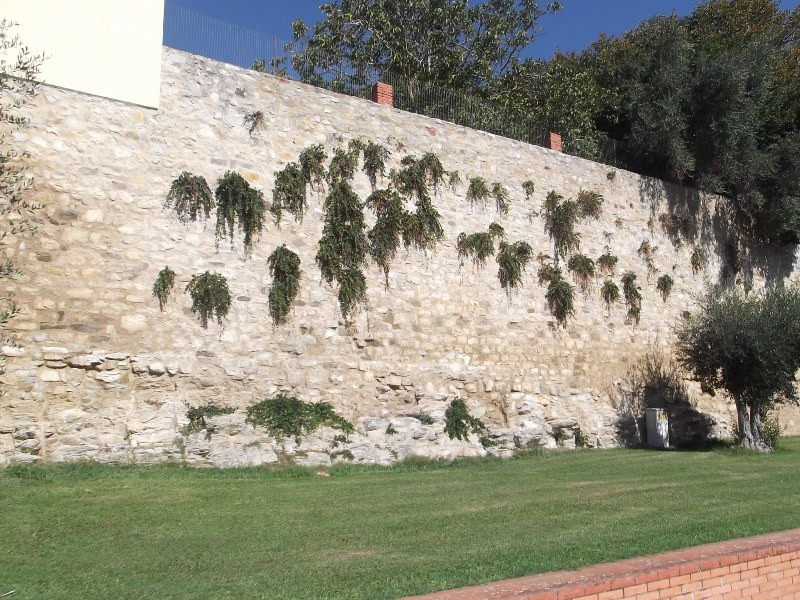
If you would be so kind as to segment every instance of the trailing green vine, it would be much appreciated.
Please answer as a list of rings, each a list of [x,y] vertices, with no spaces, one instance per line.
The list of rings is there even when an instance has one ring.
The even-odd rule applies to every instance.
[[[562,279],[562,271],[555,265],[543,261],[537,273],[539,284],[550,283],[555,280]]]
[[[166,198],[164,206],[175,211],[178,219],[182,222],[196,221],[199,217],[208,218],[213,204],[213,199],[211,191],[204,177],[196,176],[184,171],[173,181]]]
[[[343,181],[349,181],[353,178],[358,166],[358,160],[362,146],[360,142],[351,139],[348,149],[338,148],[335,149],[328,168],[327,176],[329,184],[332,184]]]
[[[481,177],[474,177],[470,179],[467,191],[466,198],[472,208],[477,202],[484,206],[490,194],[490,192],[485,180]]]
[[[599,217],[602,211],[602,206],[604,199],[600,193],[581,189],[578,194],[576,202],[578,209],[578,216],[581,218],[591,218],[595,219]]]
[[[493,183],[491,194],[495,198],[497,211],[504,215],[508,215],[510,208],[510,200],[508,191],[501,183]]]
[[[612,280],[606,280],[601,288],[600,293],[601,297],[605,303],[608,311],[610,312],[611,304],[619,300],[620,294],[618,286]]]
[[[207,271],[201,274],[193,275],[185,290],[192,299],[191,312],[197,313],[202,327],[207,328],[209,317],[215,318],[220,326],[229,312],[231,301],[230,293],[225,276]]]
[[[623,293],[628,310],[628,318],[637,324],[640,322],[641,310],[641,304],[642,298],[640,288],[637,283],[637,277],[635,273],[628,271],[622,276],[623,288]]]
[[[300,266],[301,262],[297,254],[287,248],[284,244],[274,250],[268,258],[269,271],[273,279],[268,296],[269,310],[275,327],[285,319],[299,290],[299,283],[301,272]]]
[[[542,211],[545,229],[554,244],[554,255],[556,263],[561,258],[566,258],[569,253],[578,249],[580,242],[580,235],[574,229],[578,216],[578,206],[573,200],[564,201],[562,196],[551,190],[544,203]]]
[[[219,179],[215,193],[217,204],[217,215],[216,234],[217,240],[228,237],[233,247],[234,226],[238,225],[239,231],[244,234],[244,248],[246,254],[250,254],[255,236],[259,235],[264,225],[264,218],[266,207],[262,192],[253,188],[242,176],[235,172],[227,171],[223,177]]]
[[[591,281],[595,274],[595,262],[590,258],[580,253],[574,255],[569,259],[568,266],[568,270],[572,273],[582,292],[587,292],[591,283]]]
[[[707,259],[706,254],[703,249],[699,247],[694,247],[690,260],[691,265],[693,273],[696,274],[701,271],[705,269],[707,263]]]
[[[307,186],[314,188],[321,189],[325,181],[326,173],[324,163],[327,158],[327,154],[322,145],[318,144],[307,147],[300,153],[299,158],[300,167],[303,180]]]
[[[354,426],[335,412],[332,406],[328,402],[308,403],[293,397],[280,394],[273,398],[264,400],[247,408],[246,422],[254,426],[265,428],[272,437],[279,439],[287,437],[294,438],[295,442],[299,444],[302,437],[311,433],[321,426],[327,426],[341,429],[346,435],[355,431]]]
[[[158,299],[160,311],[163,311],[170,294],[174,286],[175,274],[167,265],[158,274],[153,286],[152,291],[153,296]]]
[[[341,314],[349,321],[358,306],[366,301],[366,282],[361,269],[366,265],[366,258],[369,246],[365,230],[365,220],[361,202],[346,179],[334,179],[331,184],[323,208],[325,219],[322,236],[319,242],[316,260],[324,279],[330,284],[335,280],[339,286],[338,296]]]
[[[455,398],[450,404],[445,413],[445,424],[444,431],[450,439],[455,439],[467,441],[471,433],[477,434],[484,438],[489,428],[479,419],[470,414],[464,401],[459,398]]]
[[[656,287],[662,297],[663,301],[667,300],[672,290],[674,285],[674,281],[672,277],[668,274],[664,274],[658,279]]]
[[[492,222],[488,228],[488,233],[494,238],[502,240],[505,239],[505,231],[503,227],[496,222]]]
[[[509,292],[522,284],[522,275],[525,271],[526,266],[533,256],[533,252],[531,247],[527,242],[521,241],[510,244],[501,240],[496,260],[499,266],[498,275],[502,288]]]
[[[385,163],[390,154],[389,150],[380,144],[369,142],[364,146],[363,153],[363,171],[367,176],[373,191],[375,191],[377,183],[377,177],[385,175]]]

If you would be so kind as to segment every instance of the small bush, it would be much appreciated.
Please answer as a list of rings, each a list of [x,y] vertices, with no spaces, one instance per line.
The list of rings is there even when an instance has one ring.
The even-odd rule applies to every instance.
[[[618,286],[612,280],[606,280],[600,291],[601,296],[606,305],[608,311],[610,311],[611,304],[619,300],[620,294]]]
[[[483,205],[485,205],[486,201],[490,194],[489,189],[484,179],[480,177],[474,177],[470,179],[466,197],[472,207],[479,202]]]
[[[284,244],[274,250],[268,258],[268,263],[270,274],[273,278],[268,297],[270,313],[273,321],[273,325],[277,325],[285,319],[299,290],[299,283],[301,271],[300,266],[301,262],[297,254],[287,248]]]
[[[272,437],[279,439],[286,437],[292,437],[299,444],[302,437],[311,433],[321,426],[328,426],[341,429],[346,435],[355,431],[354,426],[336,413],[331,405],[325,402],[313,403],[308,403],[293,397],[280,394],[274,398],[264,400],[247,408],[246,422],[255,426],[265,428]]]
[[[581,218],[591,218],[595,219],[599,217],[602,211],[602,206],[604,199],[601,193],[584,190],[580,190],[577,196],[578,216]]]
[[[196,176],[184,171],[172,183],[165,202],[164,206],[175,211],[177,218],[182,222],[196,221],[199,217],[208,218],[213,204],[212,193],[205,179],[201,176]]]
[[[588,442],[587,438],[580,427],[581,426],[576,426],[574,430],[574,434],[575,446],[578,448],[583,448],[588,447]]]
[[[248,131],[251,136],[257,131],[264,127],[264,115],[262,111],[254,111],[245,115],[244,120],[244,125],[248,127]]]
[[[175,274],[167,265],[158,274],[153,286],[152,293],[154,297],[158,299],[160,311],[162,311],[174,286]]]
[[[445,413],[445,424],[444,431],[450,439],[468,440],[470,433],[483,434],[488,431],[486,426],[481,420],[470,415],[465,402],[459,398],[455,398],[450,404]]]
[[[227,281],[224,276],[207,271],[198,275],[194,275],[184,290],[191,295],[192,301],[191,312],[197,313],[202,327],[207,328],[209,317],[215,318],[220,326],[227,315],[231,304],[231,299]]]
[[[207,424],[206,418],[223,415],[232,414],[236,409],[228,407],[220,407],[213,404],[203,406],[189,409],[186,414],[189,423],[183,431],[186,434],[195,433],[206,429],[208,438],[215,430],[214,426]]]
[[[664,301],[666,301],[670,294],[674,285],[674,280],[669,274],[665,274],[658,278],[657,285],[657,289],[660,293]]]
[[[508,215],[510,208],[510,203],[509,194],[506,188],[501,183],[494,183],[492,189],[492,195],[495,199],[496,203],[496,208],[498,212],[504,215]]]
[[[556,443],[559,447],[563,446],[566,441],[570,436],[568,432],[567,428],[561,427],[553,427],[553,436]]]
[[[595,274],[595,264],[592,259],[582,254],[575,254],[570,259],[568,263],[568,270],[572,272],[582,291],[586,292]]]
[[[552,314],[560,325],[564,327],[569,317],[574,316],[574,289],[562,278],[558,278],[550,281],[546,295],[548,306]]]
[[[532,257],[532,249],[529,244],[523,241],[519,241],[511,244],[501,241],[499,251],[496,259],[499,266],[498,275],[502,288],[510,293],[511,289],[515,288],[521,285],[522,281],[522,276],[528,263]]]
[[[419,412],[411,415],[409,415],[413,418],[417,419],[421,423],[425,425],[431,425],[434,423],[434,419],[427,413],[423,412]]]
[[[385,433],[387,435],[396,435],[398,432],[396,428],[390,423],[389,423],[386,428]]]
[[[448,174],[448,184],[451,190],[455,190],[456,186],[461,185],[462,181],[460,173],[457,171],[449,171]]]

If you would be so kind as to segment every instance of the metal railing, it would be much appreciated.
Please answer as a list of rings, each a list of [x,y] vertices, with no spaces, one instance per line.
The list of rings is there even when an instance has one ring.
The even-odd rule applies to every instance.
[[[394,90],[394,108],[435,118],[543,147],[549,129],[532,116],[462,90],[449,89],[440,85],[414,80],[392,72],[361,68],[333,61],[332,57],[313,54],[313,50],[301,44],[281,40],[275,36],[222,21],[166,1],[164,21],[164,45],[238,66],[255,69],[356,97],[369,98],[373,84],[378,81],[392,85]],[[625,169],[624,145],[613,139],[602,137],[586,139],[563,135],[563,152]],[[328,69],[317,67],[328,64]]]

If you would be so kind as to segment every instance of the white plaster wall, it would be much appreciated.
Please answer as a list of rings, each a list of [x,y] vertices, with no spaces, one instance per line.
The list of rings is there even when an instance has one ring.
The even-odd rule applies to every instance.
[[[19,23],[18,32],[22,41],[34,54],[45,53],[47,58],[42,68],[41,76],[45,83],[149,107],[158,107],[159,103],[164,0],[3,0],[0,17]]]

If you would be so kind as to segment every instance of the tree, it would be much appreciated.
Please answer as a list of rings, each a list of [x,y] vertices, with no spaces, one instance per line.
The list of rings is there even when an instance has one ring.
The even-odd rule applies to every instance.
[[[380,74],[389,71],[405,77],[461,88],[485,89],[489,81],[508,70],[518,61],[519,53],[537,37],[537,21],[544,15],[558,10],[561,3],[552,1],[542,5],[535,0],[486,0],[482,2],[463,0],[338,0],[320,6],[325,17],[310,30],[300,19],[293,22],[293,36],[302,48],[291,59],[303,81],[316,84],[336,82],[343,88],[368,84],[368,72]]]
[[[14,146],[11,137],[13,132],[27,125],[28,121],[22,112],[22,107],[34,97],[38,86],[37,78],[44,55],[32,55],[13,31],[15,24],[4,19],[0,21],[0,56],[4,57],[0,62],[0,257],[0,280],[13,278],[20,272],[5,248],[14,241],[35,231],[29,221],[29,216],[41,206],[28,200],[25,193],[32,185],[32,179],[27,173],[26,152]],[[1,294],[0,299],[0,345],[13,345],[15,338],[7,332],[7,322],[21,311],[11,294]],[[0,362],[0,375],[4,365]]]
[[[738,420],[738,443],[745,447],[761,451],[771,451],[770,442],[764,431],[763,422],[769,410],[779,403],[799,400],[794,376],[800,367],[800,289],[777,285],[767,288],[763,293],[746,296],[737,290],[723,291],[717,288],[709,292],[700,303],[699,311],[679,326],[677,348],[680,361],[707,389],[720,388],[726,390],[735,402]]]

